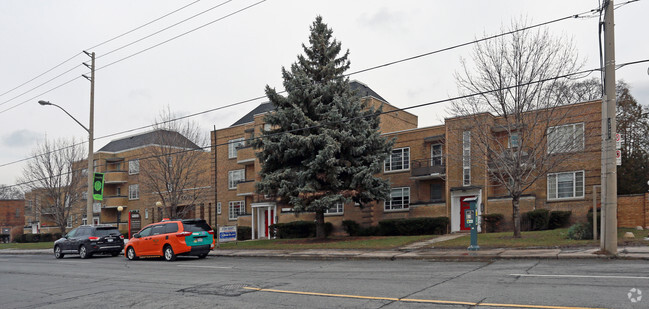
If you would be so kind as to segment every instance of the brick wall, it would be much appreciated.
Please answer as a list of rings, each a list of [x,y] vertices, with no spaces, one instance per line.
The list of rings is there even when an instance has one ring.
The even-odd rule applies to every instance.
[[[637,226],[648,227],[649,214],[647,210],[649,199],[649,193],[646,194],[628,195],[618,196],[618,227],[624,227],[633,228]]]

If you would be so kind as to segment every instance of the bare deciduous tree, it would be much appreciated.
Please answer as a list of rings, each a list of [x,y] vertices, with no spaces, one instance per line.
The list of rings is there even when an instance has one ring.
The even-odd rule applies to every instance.
[[[462,71],[455,75],[461,94],[485,93],[453,104],[453,113],[470,118],[474,126],[471,130],[471,147],[487,159],[486,172],[490,185],[501,187],[511,196],[514,228],[514,237],[520,237],[521,224],[519,202],[523,193],[567,157],[571,151],[584,146],[573,143],[575,138],[583,138],[585,127],[577,127],[569,132],[556,126],[565,122],[565,118],[570,117],[569,104],[575,103],[572,96],[566,96],[565,84],[560,77],[577,71],[581,66],[577,59],[577,54],[571,42],[552,37],[547,30],[528,30],[476,44],[472,56],[472,65],[462,59]],[[525,25],[514,22],[510,29],[521,29]]]
[[[87,176],[82,171],[80,163],[86,155],[83,149],[72,140],[68,141],[61,139],[53,141],[45,141],[32,152],[34,159],[27,162],[19,181],[25,183],[25,187],[39,196],[41,202],[34,206],[32,211],[44,220],[50,221],[58,226],[62,234],[65,232],[70,215],[74,213],[81,213],[81,209],[73,209],[82,198],[83,186]]]
[[[151,146],[147,147],[143,155],[145,159],[141,161],[145,188],[153,194],[153,198],[163,203],[165,215],[175,218],[183,218],[190,214],[196,207],[207,200],[210,192],[209,169],[209,155],[201,147],[207,143],[207,138],[196,123],[188,121],[169,121],[175,118],[167,107],[160,115],[155,124],[154,139]]]
[[[22,199],[24,198],[24,194],[16,187],[3,185],[4,184],[0,184],[0,200],[11,199]]]

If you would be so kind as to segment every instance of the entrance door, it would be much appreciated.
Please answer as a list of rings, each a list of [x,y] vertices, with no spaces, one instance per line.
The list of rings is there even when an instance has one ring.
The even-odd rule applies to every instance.
[[[269,238],[269,225],[270,225],[274,224],[272,222],[274,218],[274,210],[266,210],[264,212],[265,231],[264,236],[267,238]],[[271,222],[269,222],[269,215],[268,217],[269,212],[270,211],[270,218]]]
[[[464,200],[468,198],[472,198],[472,196],[466,196],[460,198],[460,231],[470,231],[470,226],[469,228],[466,224],[465,215],[468,209],[469,211],[470,209],[470,203]]]

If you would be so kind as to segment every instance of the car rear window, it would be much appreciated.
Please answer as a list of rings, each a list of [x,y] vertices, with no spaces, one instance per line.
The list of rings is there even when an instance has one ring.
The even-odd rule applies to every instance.
[[[173,233],[178,232],[178,224],[176,223],[168,223],[166,224],[165,225],[165,233]]]
[[[120,235],[120,233],[117,228],[113,228],[107,227],[109,228],[97,228],[95,232],[95,236],[102,237],[110,235]]]
[[[192,220],[190,221],[182,221],[183,226],[185,231],[191,232],[195,232],[208,231],[213,229],[209,226],[205,220]]]

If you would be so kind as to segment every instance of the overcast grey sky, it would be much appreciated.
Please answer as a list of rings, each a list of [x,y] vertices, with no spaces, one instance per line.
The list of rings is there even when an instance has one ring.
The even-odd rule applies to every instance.
[[[81,63],[89,59],[82,51],[189,4],[185,9],[113,41],[92,49],[97,55],[95,102],[95,138],[150,124],[167,104],[178,115],[195,113],[262,96],[265,84],[282,90],[280,69],[294,62],[303,42],[307,42],[309,27],[316,15],[322,15],[344,48],[350,50],[351,72],[432,51],[498,33],[514,19],[526,18],[531,25],[591,10],[599,6],[596,0],[550,1],[415,1],[343,0],[309,1],[269,0],[216,22],[216,20],[255,3],[260,0],[233,0],[198,17],[116,51],[110,52],[221,3],[226,0],[178,1],[144,0],[135,1],[41,0],[2,0],[0,4],[0,36],[2,43],[0,62],[0,94],[26,82],[67,59],[75,57],[60,67],[17,89],[0,96],[0,165],[27,157],[40,140],[58,138],[87,139],[85,131],[58,109],[37,105],[39,99],[59,104],[87,126],[90,83],[79,75],[89,72]],[[452,97],[457,93],[453,73],[459,69],[461,57],[470,58],[471,46],[457,49],[354,75],[349,78],[365,83],[395,106],[404,107]],[[617,64],[649,58],[649,43],[646,32],[649,27],[649,1],[643,0],[619,8],[615,11]],[[576,18],[548,25],[551,34],[573,39],[586,70],[599,66],[597,18]],[[264,100],[256,101],[194,117],[205,131],[228,126]],[[643,105],[649,103],[649,63],[625,67],[617,71],[617,78],[626,80],[632,88],[631,92]],[[441,124],[447,115],[445,104],[410,111],[419,116],[419,127]],[[22,163],[0,167],[0,184],[14,184],[22,168]],[[213,21],[210,25],[119,62],[112,63]],[[95,151],[106,144],[115,137],[96,140]]]

